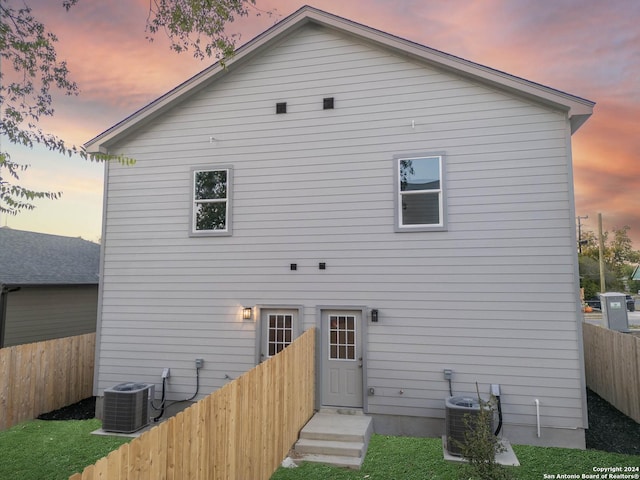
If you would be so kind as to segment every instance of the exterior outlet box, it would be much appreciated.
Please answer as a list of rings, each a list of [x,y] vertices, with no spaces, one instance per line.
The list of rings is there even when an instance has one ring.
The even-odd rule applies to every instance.
[[[170,377],[170,368],[164,368],[162,374],[162,378],[165,379]]]
[[[444,375],[444,379],[447,380],[452,380],[453,370],[449,369],[444,369],[443,373]]]
[[[491,384],[491,394],[496,397],[499,397],[500,395],[500,385],[498,384]]]
[[[197,369],[198,369],[202,368],[204,364],[204,360],[202,359],[196,359],[195,361],[195,365]]]

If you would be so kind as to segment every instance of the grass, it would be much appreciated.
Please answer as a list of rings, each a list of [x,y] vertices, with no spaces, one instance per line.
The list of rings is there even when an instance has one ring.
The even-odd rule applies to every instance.
[[[48,421],[35,420],[22,423],[0,433],[0,480],[66,480],[73,474],[82,470],[96,461],[130,440],[130,438],[98,436],[89,433],[101,427],[101,421],[93,420]]]
[[[35,420],[23,423],[0,433],[0,480],[67,480],[69,476],[82,470],[130,439],[119,437],[90,436],[91,431],[100,428],[100,420],[46,421]],[[321,465],[307,464],[295,469],[281,468],[272,476],[272,480],[425,480],[433,479],[444,480],[465,478],[463,466],[443,461],[441,439],[373,435],[363,467],[360,471],[349,470]],[[510,469],[517,480],[541,480],[547,475],[567,474],[571,475],[594,474],[593,467],[640,467],[640,456],[617,454],[593,450],[585,451],[570,449],[517,446],[513,447],[522,466]]]
[[[291,469],[279,468],[270,480],[431,480],[452,480],[470,477],[464,474],[464,466],[444,461],[442,451],[442,439],[424,438],[396,437],[373,435],[365,461],[361,470],[357,471],[307,463],[297,468]],[[593,467],[640,467],[640,456],[617,454],[593,450],[583,450],[521,446],[516,445],[512,447],[520,462],[521,467],[509,467],[514,479],[521,480],[542,480],[546,475],[575,474],[580,478],[584,474],[594,474]]]

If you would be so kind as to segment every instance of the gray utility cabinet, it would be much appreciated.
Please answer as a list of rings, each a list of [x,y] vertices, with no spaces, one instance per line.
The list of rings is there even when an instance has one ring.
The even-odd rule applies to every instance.
[[[602,316],[603,316],[604,326],[610,329],[622,332],[629,332],[628,322],[628,318],[625,294],[616,292],[608,292],[600,295]]]

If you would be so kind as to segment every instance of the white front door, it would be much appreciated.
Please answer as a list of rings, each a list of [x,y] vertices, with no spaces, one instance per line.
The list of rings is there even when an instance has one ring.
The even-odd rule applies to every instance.
[[[362,317],[361,311],[337,311],[329,310],[322,312],[321,322],[321,337],[322,381],[321,403],[325,406],[331,406],[361,408],[363,404],[363,380]]]

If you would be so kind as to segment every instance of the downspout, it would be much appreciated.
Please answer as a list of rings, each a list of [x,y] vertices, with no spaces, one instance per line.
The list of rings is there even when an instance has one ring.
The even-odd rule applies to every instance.
[[[21,290],[21,287],[10,287],[5,284],[0,284],[0,349],[5,347],[7,309],[8,301],[8,293],[15,292]]]
[[[536,419],[537,433],[537,437],[540,438],[541,436],[540,412],[540,402],[538,398],[534,398],[534,402],[536,406]]]
[[[6,311],[5,301],[5,297],[8,292],[6,286],[0,283],[0,348],[4,348],[4,338]]]

